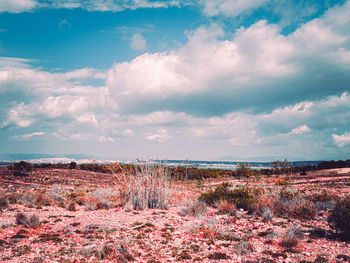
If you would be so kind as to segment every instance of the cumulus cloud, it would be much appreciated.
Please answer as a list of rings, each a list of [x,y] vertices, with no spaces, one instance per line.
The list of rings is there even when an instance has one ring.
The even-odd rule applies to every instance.
[[[136,50],[137,51],[142,51],[146,50],[146,39],[139,33],[137,33],[132,36],[130,45],[132,49]]]
[[[166,144],[187,140],[197,142],[199,146],[206,142],[214,143],[231,150],[238,149],[243,152],[244,148],[257,149],[264,147],[272,153],[295,146],[295,155],[300,151],[301,143],[314,143],[318,154],[326,148],[329,154],[336,152],[334,144],[341,147],[347,144],[348,133],[336,134],[347,130],[350,125],[350,98],[348,84],[350,80],[350,40],[349,36],[350,20],[347,15],[350,10],[350,1],[342,6],[333,8],[320,17],[305,24],[289,35],[282,35],[280,26],[262,20],[246,28],[239,28],[232,37],[227,39],[222,28],[215,24],[187,32],[188,42],[179,48],[165,52],[145,53],[129,61],[115,64],[107,71],[85,68],[63,73],[51,73],[35,67],[35,61],[16,58],[0,58],[0,128],[11,130],[35,127],[41,130],[46,126],[55,131],[51,134],[61,140],[68,140],[104,142],[118,142],[131,136],[140,140],[157,142]],[[96,79],[105,80],[105,85],[95,86],[88,82]],[[306,132],[308,136],[294,136]]]
[[[339,147],[343,147],[348,144],[350,144],[350,132],[345,132],[345,133],[341,135],[333,134],[332,137],[335,144]]]
[[[18,13],[23,12],[29,11],[36,7],[38,5],[37,1],[33,0],[0,0],[0,12]]]
[[[146,139],[150,141],[155,141],[159,143],[161,143],[170,140],[172,137],[168,132],[166,129],[161,129],[157,131],[159,132],[147,136]]]
[[[312,131],[311,130],[307,125],[302,125],[300,126],[299,126],[295,128],[292,130],[291,131],[289,134],[295,134],[297,135],[302,134],[308,132]]]
[[[184,47],[166,52],[146,53],[137,57],[129,62],[115,63],[108,72],[106,84],[112,96],[120,101],[120,110],[139,112],[162,110],[182,111],[199,115],[220,115],[239,110],[268,111],[307,100],[321,99],[334,94],[340,94],[348,90],[350,60],[348,58],[350,53],[349,36],[350,21],[345,16],[350,10],[350,1],[338,8],[328,11],[320,18],[308,22],[289,35],[282,35],[279,26],[262,20],[247,28],[242,28],[236,31],[232,39],[221,40],[225,33],[219,26],[201,27],[188,33],[188,42]],[[337,85],[333,85],[334,76],[337,76]],[[216,107],[206,107],[210,103]]]

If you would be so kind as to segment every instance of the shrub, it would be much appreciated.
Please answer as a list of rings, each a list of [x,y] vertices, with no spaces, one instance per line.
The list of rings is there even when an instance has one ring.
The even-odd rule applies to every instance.
[[[33,207],[33,204],[34,206],[36,200],[36,196],[32,193],[22,193],[24,194],[20,194],[17,201],[22,203],[29,207]]]
[[[36,199],[35,202],[38,205],[47,206],[51,205],[53,200],[51,200],[53,199],[44,192],[39,192],[35,194]]]
[[[314,227],[314,228],[310,230],[310,233],[309,237],[315,239],[321,238],[325,238],[327,234],[327,231],[323,229],[318,227]]]
[[[29,163],[24,161],[20,161],[20,162],[14,164],[14,166],[15,170],[24,171],[32,171],[34,167]]]
[[[311,219],[315,217],[317,211],[313,202],[301,196],[299,192],[295,192],[291,190],[288,190],[284,187],[279,193],[273,200],[272,204],[272,208],[275,214],[282,217],[290,217],[302,219]]]
[[[50,191],[50,196],[54,201],[59,202],[63,200],[64,193],[64,189],[63,188],[59,186],[57,186],[53,187]]]
[[[69,169],[77,169],[77,163],[75,162],[71,162],[69,165]]]
[[[333,196],[329,195],[326,190],[324,190],[320,193],[316,193],[312,195],[311,194],[308,198],[312,201],[314,202],[323,201],[332,201],[334,199]]]
[[[271,209],[267,207],[266,206],[263,210],[262,214],[263,222],[268,222],[272,220],[273,218],[273,213]]]
[[[280,245],[287,248],[291,248],[297,246],[300,240],[303,236],[302,231],[300,228],[296,227],[290,227],[282,239]]]
[[[3,196],[1,197],[0,198],[0,209],[3,208],[7,208],[9,204],[9,203],[8,199],[4,196]]]
[[[250,253],[253,252],[254,249],[252,244],[248,241],[245,240],[240,242],[234,245],[235,251],[238,255],[245,255]]]
[[[330,226],[336,230],[338,232],[350,237],[350,219],[349,221],[350,215],[350,196],[345,198],[337,201],[334,208],[332,209],[330,214],[328,218],[328,222]]]
[[[26,227],[36,228],[40,225],[40,221],[38,216],[34,215],[28,217],[28,216],[23,213],[17,213],[16,216],[16,224],[19,225],[24,225]]]
[[[233,190],[229,189],[229,183],[224,183],[221,185],[216,187],[215,191],[210,190],[207,192],[203,193],[199,196],[199,200],[205,202],[210,205],[212,205],[222,200],[235,204],[237,208],[242,208],[245,210],[251,210],[253,205],[256,200],[255,196],[251,193],[251,189],[247,188],[237,188]]]
[[[96,204],[96,210],[102,209],[106,209],[106,210],[110,209],[110,206],[107,202],[103,201],[98,201]]]
[[[235,204],[233,203],[229,203],[229,202],[225,200],[221,200],[218,206],[217,214],[226,214],[231,216],[235,216],[237,213],[237,209]]]
[[[108,209],[113,206],[118,199],[119,197],[119,193],[116,191],[110,188],[99,188],[90,194],[90,199],[93,199],[96,204],[96,209]]]
[[[76,211],[76,204],[73,200],[72,202],[70,202],[67,208],[69,211]]]
[[[213,253],[208,255],[208,259],[215,260],[219,260],[230,259],[230,257],[225,253],[219,252],[215,252]]]
[[[251,171],[252,171],[251,167],[249,163],[239,163],[237,166],[237,170],[236,172],[239,177],[249,177],[251,175]]]
[[[307,200],[301,200],[301,202],[298,202],[291,207],[291,212],[293,217],[303,219],[309,220],[314,218],[316,215],[316,211],[315,207],[313,203]]]
[[[186,204],[186,206],[178,213],[182,216],[189,215],[198,217],[206,214],[207,212],[207,206],[205,202],[199,201],[191,201]]]
[[[16,192],[11,192],[6,195],[6,199],[8,200],[10,204],[16,204],[18,201],[21,195],[20,193]]]

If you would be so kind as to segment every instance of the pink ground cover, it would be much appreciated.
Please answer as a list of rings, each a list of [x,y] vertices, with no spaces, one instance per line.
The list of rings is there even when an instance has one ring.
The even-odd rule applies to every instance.
[[[319,257],[325,258],[330,262],[343,262],[341,255],[350,257],[350,244],[339,239],[321,238],[310,237],[311,230],[316,227],[328,231],[327,212],[316,217],[312,220],[303,220],[274,217],[271,221],[264,223],[261,217],[247,214],[244,210],[239,211],[236,216],[218,215],[215,207],[209,207],[206,213],[198,217],[189,215],[181,216],[181,212],[187,200],[195,198],[201,191],[191,186],[187,189],[183,186],[173,191],[170,208],[165,210],[151,209],[136,211],[127,211],[122,207],[118,207],[88,211],[84,205],[77,205],[76,211],[69,211],[65,208],[54,205],[39,207],[29,207],[23,204],[14,204],[2,209],[0,216],[0,262],[140,262],[214,262],[299,262],[303,260],[313,262]],[[291,249],[287,249],[281,246],[281,240],[290,227],[299,227],[303,232],[303,236],[297,245]],[[16,224],[15,217],[20,211],[28,215],[39,215],[41,223],[36,229]],[[345,187],[349,181],[349,174],[344,173],[342,179],[340,188],[327,189],[331,192],[347,194],[350,187]],[[319,190],[314,184],[304,180],[302,184],[294,184],[299,188],[304,187],[310,191]],[[274,189],[273,178],[268,178],[254,183]],[[315,180],[322,181],[331,181],[339,177],[334,178],[320,174]],[[292,184],[297,182],[302,178],[292,179]],[[243,184],[238,180],[233,180],[234,184]],[[225,255],[225,259],[214,259],[219,257]],[[46,184],[46,188],[53,187]]]

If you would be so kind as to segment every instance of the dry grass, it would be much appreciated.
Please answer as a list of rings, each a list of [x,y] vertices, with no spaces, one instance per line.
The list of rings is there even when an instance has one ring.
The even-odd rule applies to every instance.
[[[28,216],[23,213],[17,213],[16,216],[16,224],[19,225],[24,225],[25,227],[32,228],[36,228],[40,225],[40,221],[38,216],[34,215],[30,216]]]
[[[135,173],[124,171],[115,175],[118,181],[118,189],[120,193],[120,198],[122,202],[128,210],[140,210],[150,208],[163,209],[167,209],[169,200],[170,191],[170,178],[165,168],[160,166],[146,165],[137,168]]]
[[[186,205],[180,212],[179,214],[182,216],[184,216],[189,215],[198,217],[201,216],[206,215],[207,211],[207,207],[206,203],[199,201],[195,200],[197,201],[189,201]]]

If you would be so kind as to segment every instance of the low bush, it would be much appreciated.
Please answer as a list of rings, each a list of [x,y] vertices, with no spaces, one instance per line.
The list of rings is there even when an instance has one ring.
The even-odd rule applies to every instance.
[[[263,222],[268,222],[272,220],[273,218],[273,214],[272,210],[268,207],[265,207],[263,210],[262,214]]]
[[[254,248],[252,244],[248,241],[244,240],[244,241],[239,242],[234,245],[235,251],[238,255],[244,255],[249,254],[254,251]]]
[[[107,210],[110,209],[110,206],[108,202],[104,201],[98,201],[96,204],[96,210],[103,209]]]
[[[191,201],[186,204],[186,206],[178,213],[182,216],[189,215],[198,217],[206,214],[207,212],[207,206],[205,202],[199,201]]]
[[[4,196],[1,196],[0,199],[0,209],[5,208],[7,208],[9,204],[9,203],[8,199]]]
[[[70,202],[67,208],[69,211],[76,211],[76,204],[73,200],[72,202]]]
[[[23,192],[25,193],[21,193],[18,197],[17,202],[25,204],[28,207],[33,207],[36,201],[36,197],[34,193],[30,192]]]
[[[35,194],[35,204],[37,205],[46,206],[50,206],[53,202],[52,198],[43,191],[41,191],[36,193]]]
[[[313,202],[305,198],[301,193],[294,191],[290,189],[283,188],[277,195],[272,197],[272,203],[271,207],[274,213],[275,214],[281,217],[289,217],[308,220],[313,218],[316,216],[317,212],[316,208]]]
[[[251,211],[254,203],[256,200],[256,196],[252,192],[251,188],[237,188],[233,190],[229,189],[229,183],[224,183],[216,187],[214,191],[210,190],[207,192],[203,193],[199,196],[199,200],[205,202],[210,205],[212,205],[222,200],[235,204],[237,208],[241,208],[248,211]]]
[[[17,213],[16,216],[16,224],[19,225],[24,225],[25,227],[36,228],[40,225],[40,221],[38,216],[34,215],[30,216],[28,216],[23,213]]]
[[[219,260],[230,259],[230,257],[225,253],[219,252],[215,252],[213,253],[208,255],[208,259],[215,260]]]
[[[323,192],[313,194],[309,196],[308,195],[308,199],[316,203],[317,202],[325,202],[332,201],[336,198],[335,197],[329,194],[328,194],[326,190],[321,191]]]
[[[296,202],[292,207],[291,205],[291,215],[295,218],[304,219],[308,220],[312,219],[317,215],[315,207],[313,203],[307,200],[301,200],[300,202]]]
[[[347,197],[337,201],[328,218],[328,221],[329,225],[339,233],[343,234],[349,237],[350,237],[350,219],[349,221],[350,215],[350,197]]]
[[[296,227],[292,227],[290,228],[289,228],[285,235],[283,237],[281,241],[280,245],[287,248],[291,248],[297,246],[300,240],[302,239],[303,235],[302,231],[300,228]]]
[[[327,234],[327,231],[324,229],[318,227],[314,227],[314,228],[310,230],[310,234],[309,237],[310,239],[314,239],[325,238]]]
[[[222,200],[218,205],[217,215],[218,214],[224,214],[232,216],[235,216],[237,214],[237,210],[236,205],[225,200]]]

